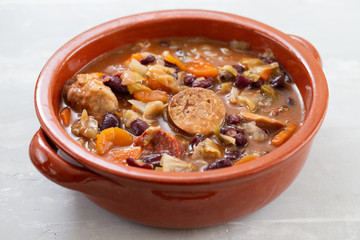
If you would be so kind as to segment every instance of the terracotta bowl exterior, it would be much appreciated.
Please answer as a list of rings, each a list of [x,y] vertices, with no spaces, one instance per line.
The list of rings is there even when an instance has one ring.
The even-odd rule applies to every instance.
[[[93,28],[79,35],[60,48],[49,60],[44,67],[38,79],[35,92],[35,106],[41,127],[32,140],[30,146],[30,158],[38,170],[49,179],[60,185],[83,193],[92,201],[103,208],[126,219],[147,225],[171,228],[195,228],[221,224],[247,215],[263,207],[282,193],[294,180],[303,166],[311,148],[312,141],[324,118],[328,100],[328,90],[326,80],[322,70],[320,57],[315,48],[308,42],[300,37],[288,35],[266,25],[250,19],[225,13],[197,10],[173,10],[138,14],[114,20]],[[147,39],[185,36],[200,36],[222,41],[230,41],[234,39],[250,42],[253,50],[260,51],[271,48],[278,60],[288,71],[297,85],[304,100],[306,118],[302,127],[283,146],[260,158],[238,166],[204,172],[182,173],[167,173],[117,165],[103,160],[97,155],[87,151],[75,142],[62,128],[59,118],[59,111],[62,89],[66,81],[92,60],[105,53],[128,44]],[[58,148],[84,167],[79,167],[64,160],[57,153]]]

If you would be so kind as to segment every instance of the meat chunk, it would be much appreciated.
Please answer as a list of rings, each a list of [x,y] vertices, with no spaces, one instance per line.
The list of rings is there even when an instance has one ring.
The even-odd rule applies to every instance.
[[[237,88],[236,87],[232,87],[231,92],[230,90],[229,102],[233,104],[236,104],[240,106],[247,107],[250,111],[254,111],[258,108],[258,103],[264,101],[264,97],[262,96],[260,92],[255,91],[246,89],[241,91]]]
[[[66,87],[64,92],[66,101],[70,104],[71,107],[78,111],[83,111],[81,110],[86,109],[89,114],[94,116],[97,118],[102,118],[106,113],[115,111],[118,107],[118,102],[116,97],[109,87],[105,86],[101,80],[100,81],[101,74],[97,73],[93,73],[89,74],[81,74],[77,75],[76,81]]]
[[[86,110],[83,110],[82,114],[79,120],[72,125],[71,128],[72,133],[77,136],[82,137],[89,139],[96,139],[96,137],[98,133],[98,122],[93,118],[88,116],[88,114]]]
[[[189,162],[187,162],[169,155],[167,154],[162,155],[160,166],[161,165],[162,167],[164,172],[188,172],[196,170],[196,166]]]
[[[188,88],[175,95],[172,99],[168,107],[169,115],[171,119],[177,127],[188,133],[193,135],[197,133],[207,135],[213,132],[214,128],[222,123],[225,117],[226,112],[224,104],[220,98],[212,91],[204,88]]]
[[[140,114],[132,110],[126,110],[123,115],[123,119],[124,123],[127,128],[130,128],[132,122],[138,119],[141,119],[142,118]]]
[[[134,138],[134,146],[142,146],[143,150],[147,151],[152,154],[162,153],[166,153],[177,158],[181,158],[185,150],[184,144],[178,140],[172,135],[160,129],[160,127],[149,127],[141,136]]]
[[[241,111],[240,114],[246,121],[253,121],[257,124],[256,125],[262,128],[274,129],[275,130],[285,126],[285,124],[277,120],[276,119],[261,115],[245,111]]]
[[[246,124],[245,130],[248,135],[251,136],[251,139],[256,142],[263,142],[267,140],[268,138],[267,134],[260,128],[257,126],[256,126],[255,122],[251,122]]]
[[[206,139],[198,144],[194,149],[193,156],[192,154],[192,159],[210,159],[219,158],[221,157],[221,153],[219,148],[211,139],[207,138]]]
[[[165,107],[165,105],[160,101],[154,101],[147,103],[143,116],[146,118],[147,118],[159,115],[162,113]]]

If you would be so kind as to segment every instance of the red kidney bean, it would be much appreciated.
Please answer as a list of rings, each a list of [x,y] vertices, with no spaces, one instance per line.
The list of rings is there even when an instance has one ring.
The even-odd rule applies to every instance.
[[[112,91],[120,95],[125,95],[129,94],[127,87],[121,84],[122,82],[121,78],[117,75],[111,76],[113,75],[104,75],[101,77],[104,84],[105,85],[111,88]]]
[[[227,124],[232,125],[236,125],[238,124],[243,120],[241,116],[236,114],[232,114],[232,115],[227,116],[226,120]]]
[[[211,170],[221,168],[228,167],[232,166],[232,164],[230,160],[228,159],[218,159],[208,165],[204,170]]]
[[[200,134],[196,134],[189,142],[190,145],[194,147],[195,146],[196,146],[201,142],[205,140],[205,139],[204,135]]]
[[[224,127],[220,128],[220,133],[223,134],[233,137],[238,134],[244,134],[244,131],[241,129],[237,127],[229,126]]]
[[[288,97],[286,101],[287,101],[287,104],[291,105],[289,106],[294,106],[295,104],[295,100],[293,98],[289,97]]]
[[[148,55],[147,57],[140,59],[140,63],[144,65],[147,65],[155,61],[155,57],[152,55]]]
[[[232,65],[232,67],[236,69],[238,73],[241,73],[245,71],[245,68],[243,66],[239,65]]]
[[[102,131],[108,128],[115,127],[120,127],[121,124],[120,121],[119,117],[114,113],[107,113],[104,117],[101,124],[100,129]]]
[[[198,81],[194,81],[192,84],[192,87],[209,88],[212,87],[213,83],[214,82],[212,78],[205,78],[205,80]]]
[[[247,144],[247,140],[244,134],[240,133],[234,136],[236,143],[237,146],[245,146]]]
[[[270,63],[276,62],[276,60],[272,58],[261,58],[261,60],[268,64],[272,64]]]
[[[235,78],[235,86],[240,89],[244,88],[250,85],[253,81],[253,80],[241,74],[238,74]]]
[[[152,164],[154,168],[157,167],[161,167],[161,162],[162,161],[159,160],[151,162],[151,166]]]
[[[142,165],[138,164],[132,157],[128,157],[126,160],[126,163],[130,166],[141,168],[146,169],[153,169],[153,168],[150,164],[146,163]]]
[[[265,82],[263,79],[259,78],[256,82],[251,83],[251,87],[256,88],[260,88]]]
[[[284,76],[284,82],[289,84],[293,83],[293,80],[292,79],[285,69],[282,65],[279,65],[279,67]]]
[[[137,119],[133,121],[130,125],[131,130],[133,131],[134,135],[139,136],[148,128],[149,128],[149,124],[140,119]]]
[[[283,88],[284,86],[284,77],[282,75],[278,75],[280,76],[277,76],[273,79],[270,81],[270,85],[275,88]]]
[[[227,152],[225,155],[225,158],[231,160],[229,161],[234,161],[240,159],[242,155],[240,151],[236,150],[232,150],[234,151]]]
[[[146,163],[150,163],[156,160],[160,160],[162,156],[165,153],[156,153],[158,154],[154,154],[148,155],[143,157],[142,160]]]
[[[155,167],[160,167],[161,165],[160,166],[160,161],[164,153],[169,154],[169,152],[167,151],[165,152],[154,154],[148,155],[143,157],[142,160],[145,163],[151,164]]]
[[[179,71],[179,67],[175,64],[169,62],[165,60],[164,63],[165,61],[165,67],[174,68],[176,71],[177,73]]]
[[[193,75],[187,75],[186,77],[185,75],[183,82],[184,80],[184,85],[189,86],[191,86],[193,82],[194,82],[196,77]]]

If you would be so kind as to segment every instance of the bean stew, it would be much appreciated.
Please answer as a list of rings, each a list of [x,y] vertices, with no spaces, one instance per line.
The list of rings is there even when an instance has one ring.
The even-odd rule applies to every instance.
[[[96,59],[87,65],[64,85],[62,104],[59,115],[63,126],[70,136],[87,149],[101,156],[106,160],[132,167],[168,172],[205,171],[242,164],[260,157],[279,147],[293,135],[304,121],[304,111],[302,99],[291,77],[277,60],[270,48],[262,53],[253,52],[249,43],[234,40],[228,43],[215,41],[203,38],[172,38],[158,40],[144,41],[115,50]]]

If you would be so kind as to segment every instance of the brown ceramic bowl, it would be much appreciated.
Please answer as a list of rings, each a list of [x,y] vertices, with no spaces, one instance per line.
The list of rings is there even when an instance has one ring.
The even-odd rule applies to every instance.
[[[220,224],[249,214],[268,204],[286,189],[298,175],[308,155],[313,139],[323,120],[327,108],[328,92],[326,80],[322,70],[320,57],[314,47],[304,39],[286,34],[259,22],[235,15],[217,12],[194,10],[174,10],[139,14],[114,20],[88,30],[68,42],[51,57],[44,67],[38,79],[35,94],[35,103],[37,115],[42,126],[30,143],[30,158],[39,171],[52,181],[67,188],[81,192],[92,201],[107,210],[126,219],[147,225],[174,228],[194,228]],[[238,166],[204,172],[180,173],[159,172],[113,164],[86,150],[74,141],[62,128],[58,115],[62,89],[66,81],[93,59],[116,48],[141,40],[158,38],[183,36],[200,36],[223,41],[238,39],[250,42],[253,50],[262,52],[267,48],[271,48],[278,60],[288,71],[297,85],[304,100],[306,118],[302,127],[283,146],[260,158]],[[56,152],[60,149],[84,167],[76,166],[62,159]]]

